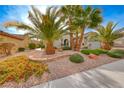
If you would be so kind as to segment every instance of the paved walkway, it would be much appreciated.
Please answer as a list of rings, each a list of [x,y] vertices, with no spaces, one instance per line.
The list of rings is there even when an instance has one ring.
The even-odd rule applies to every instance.
[[[95,88],[108,87],[106,88],[111,87],[120,87],[118,88],[124,87],[124,60],[120,60],[120,61],[112,63],[105,65],[102,66],[88,71],[82,72],[72,75],[59,79],[51,81],[48,82],[40,85],[35,86],[32,88]]]

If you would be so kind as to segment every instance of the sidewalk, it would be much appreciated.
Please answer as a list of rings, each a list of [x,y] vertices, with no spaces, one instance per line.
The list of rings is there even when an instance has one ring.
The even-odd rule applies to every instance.
[[[106,88],[112,87],[116,87],[114,88],[118,87],[119,88],[124,87],[124,60],[118,60],[120,61],[116,62],[105,65],[102,66],[94,69],[83,72],[77,73],[73,75],[68,76],[63,78],[51,81],[48,82],[40,85],[35,86],[32,88],[99,88],[108,87]]]

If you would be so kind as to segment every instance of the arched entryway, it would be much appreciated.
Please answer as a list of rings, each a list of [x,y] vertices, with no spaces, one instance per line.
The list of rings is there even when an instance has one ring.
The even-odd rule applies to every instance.
[[[69,40],[68,39],[64,39],[64,46],[69,46]]]

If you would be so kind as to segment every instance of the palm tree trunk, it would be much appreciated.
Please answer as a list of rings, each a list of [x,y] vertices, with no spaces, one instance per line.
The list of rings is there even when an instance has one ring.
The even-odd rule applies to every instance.
[[[81,46],[83,41],[84,33],[84,27],[79,29],[81,30],[81,32],[80,37],[78,41],[77,48],[76,46],[76,51],[80,51]],[[82,31],[82,29],[83,29],[83,30]]]
[[[110,50],[111,49],[111,45],[107,42],[101,42],[101,48],[106,50]]]
[[[74,50],[77,51],[78,49],[77,50],[79,43],[78,31],[77,33],[76,31],[76,40]]]
[[[55,54],[55,50],[53,44],[53,42],[49,41],[46,43],[46,54],[50,55],[51,54]]]
[[[70,30],[69,28],[70,32],[70,45],[71,49],[74,49],[74,43],[73,34],[71,28],[71,16],[69,19],[69,26]]]
[[[74,49],[74,44],[73,33],[72,34],[70,30],[70,45],[71,49]]]

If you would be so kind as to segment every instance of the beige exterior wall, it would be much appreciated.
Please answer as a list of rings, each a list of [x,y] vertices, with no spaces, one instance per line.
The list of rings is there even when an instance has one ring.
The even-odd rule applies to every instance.
[[[0,42],[12,43],[16,45],[15,46],[14,48],[13,46],[12,53],[17,51],[19,47],[28,48],[28,43],[29,45],[30,40],[27,35],[25,35],[25,39],[24,40],[20,40],[13,38],[1,35],[0,34],[1,41]]]
[[[117,39],[114,41],[114,46],[123,46],[124,48],[124,37]]]
[[[22,40],[23,46],[24,48],[28,48],[28,46],[31,41],[29,37],[27,36],[29,35],[25,35],[24,38],[23,42]]]
[[[64,47],[64,40],[67,39],[68,40],[68,44],[69,44],[71,43],[69,43],[70,41],[69,35],[66,35],[64,36],[60,39],[55,41],[54,44],[55,47],[57,48],[61,48],[61,43]],[[70,46],[71,45],[69,45],[69,46]]]

